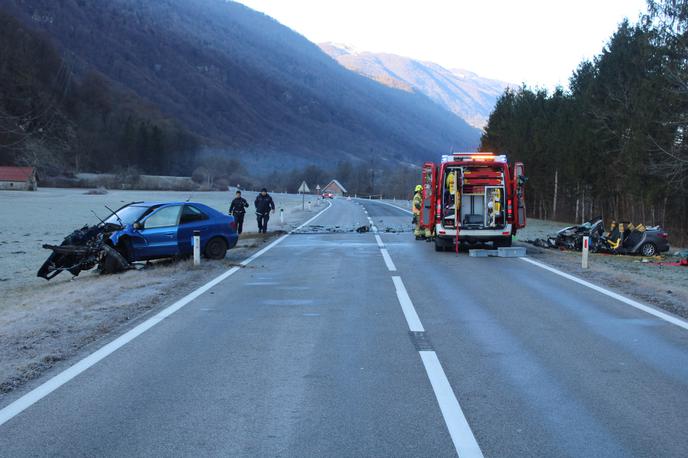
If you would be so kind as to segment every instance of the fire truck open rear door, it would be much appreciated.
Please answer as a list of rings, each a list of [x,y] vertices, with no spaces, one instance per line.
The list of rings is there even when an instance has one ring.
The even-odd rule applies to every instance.
[[[515,200],[514,205],[514,227],[518,229],[526,227],[526,215],[525,192],[525,181],[526,183],[525,169],[523,163],[519,162],[514,162],[512,182],[513,187],[512,198]]]
[[[433,232],[435,217],[435,209],[433,203],[433,189],[435,189],[436,181],[436,167],[434,163],[427,162],[429,163],[424,163],[422,170],[422,184],[423,188],[422,195],[423,202],[422,202],[420,219],[421,223],[421,227],[429,229]]]

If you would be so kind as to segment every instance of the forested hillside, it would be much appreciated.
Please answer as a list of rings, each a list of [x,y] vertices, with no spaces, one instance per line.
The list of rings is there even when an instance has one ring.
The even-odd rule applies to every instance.
[[[336,161],[417,162],[454,147],[469,148],[478,144],[480,132],[423,96],[389,88],[344,69],[309,41],[268,17],[236,3],[219,0],[112,0],[107,2],[91,0],[0,0],[2,4],[32,27],[39,28],[55,40],[78,80],[93,70],[101,73],[123,91],[131,91],[199,136],[217,154],[239,156],[252,171],[316,164],[329,167]]]
[[[108,81],[96,73],[86,72],[80,80],[75,79],[71,71],[47,38],[27,28],[12,17],[0,10],[0,163],[38,166],[42,174],[58,175],[68,171],[123,171],[128,168],[174,174],[191,167],[198,140],[175,122],[163,116],[134,95],[114,90]]]
[[[673,243],[688,243],[688,139],[685,135],[688,115],[688,0],[651,0],[648,15],[638,24],[622,23],[601,54],[592,61],[581,63],[570,79],[570,91],[557,90],[553,93],[525,87],[515,91],[507,90],[498,101],[481,141],[481,149],[508,152],[513,158],[526,162],[529,179],[527,199],[531,215],[543,218],[581,221],[597,215],[610,219],[664,225],[670,229]]]

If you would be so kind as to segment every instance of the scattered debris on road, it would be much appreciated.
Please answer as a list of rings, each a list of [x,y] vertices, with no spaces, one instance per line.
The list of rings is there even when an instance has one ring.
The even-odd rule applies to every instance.
[[[676,262],[656,262],[656,264],[662,266],[683,267],[688,267],[688,257],[684,258],[683,258]]]
[[[328,234],[355,233],[364,234],[372,231],[372,225],[363,225],[359,226],[355,225],[347,226],[333,225],[335,226],[326,225],[309,225],[293,233],[296,234],[306,234],[310,235],[317,234]],[[411,228],[385,226],[377,225],[378,231],[380,232],[391,233],[412,232]]]

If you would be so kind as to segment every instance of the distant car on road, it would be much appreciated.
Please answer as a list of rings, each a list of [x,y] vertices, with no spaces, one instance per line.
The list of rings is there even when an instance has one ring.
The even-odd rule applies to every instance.
[[[200,203],[186,202],[134,202],[117,210],[105,220],[105,224],[119,225],[121,229],[113,232],[109,238],[113,245],[129,262],[179,256],[190,255],[193,251],[192,239],[194,231],[200,231],[201,254],[211,259],[224,259],[227,250],[234,247],[238,240],[235,221],[233,217],[220,212]]]
[[[325,198],[334,199],[335,196],[334,193],[327,191],[326,191],[322,193],[322,198],[325,199]]]

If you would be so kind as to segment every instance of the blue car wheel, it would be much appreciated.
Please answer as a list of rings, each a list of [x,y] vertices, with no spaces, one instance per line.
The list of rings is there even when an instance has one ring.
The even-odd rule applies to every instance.
[[[205,256],[210,259],[216,259],[214,260],[224,259],[227,251],[227,244],[222,238],[216,237],[208,241],[205,248]]]

